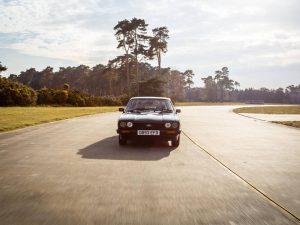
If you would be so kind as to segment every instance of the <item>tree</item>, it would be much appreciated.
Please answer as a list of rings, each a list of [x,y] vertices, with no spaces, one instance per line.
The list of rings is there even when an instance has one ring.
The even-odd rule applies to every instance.
[[[169,87],[168,88],[168,97],[175,101],[184,101],[186,96],[185,88],[186,82],[183,73],[177,70],[171,70],[168,76],[169,76],[168,83]]]
[[[192,70],[186,70],[183,74],[185,78],[186,82],[187,86],[188,84],[188,89],[189,89],[192,87],[190,86],[194,84],[193,79],[194,74]]]
[[[21,72],[19,76],[18,81],[33,88],[35,88],[34,85],[35,87],[35,82],[37,78],[36,77],[38,73],[35,68],[29,68],[31,69],[27,69],[24,73],[24,71]]]
[[[234,86],[236,90],[240,85],[240,83],[236,81],[234,81]]]
[[[7,67],[6,67],[1,64],[1,60],[0,62],[0,75],[1,77],[1,72],[8,70],[7,69]]]
[[[155,77],[143,82],[141,82],[140,87],[141,85],[140,95],[143,96],[163,96],[164,92],[164,88],[163,87],[165,82],[160,79],[161,78]]]
[[[213,79],[214,79],[215,85],[215,93],[216,91],[215,96],[215,101],[218,101],[218,89],[219,83],[221,79],[222,75],[222,71],[218,70],[216,72],[215,70],[215,75]]]
[[[220,101],[222,101],[224,100],[224,96],[226,93],[226,91],[230,91],[233,90],[234,84],[235,84],[233,80],[229,79],[229,71],[227,67],[224,67],[220,70],[215,71],[215,74],[214,81],[216,85],[215,84],[215,89],[216,95],[215,93],[216,99],[217,102],[218,100],[218,91],[220,91]]]
[[[159,71],[159,75],[161,75],[161,54],[167,52],[167,39],[169,39],[169,29],[168,31],[167,27],[160,27],[152,30],[153,34],[153,36],[154,37],[150,38],[149,46],[150,44],[149,53],[149,57],[152,58],[153,58],[154,55],[157,58],[158,62]]]
[[[129,63],[130,63],[134,60],[132,56],[126,57],[122,55],[123,56],[119,56],[114,59],[109,61],[108,63],[108,67],[113,68],[115,69],[115,73],[116,77],[115,81],[118,83],[118,93],[121,94],[125,92],[126,94],[126,89],[128,90],[128,88],[126,88],[127,81],[126,74],[128,73],[124,70],[127,70],[127,62],[128,64],[128,69],[129,67]],[[129,75],[129,81],[131,81],[131,77]]]
[[[147,33],[147,28],[148,24],[146,24],[144,19],[140,19],[134,18],[131,21],[131,29],[133,37],[133,43],[131,47],[131,52],[135,57],[135,65],[136,75],[137,91],[137,95],[139,95],[139,83],[140,81],[138,65],[139,67],[139,58],[137,58],[141,55],[142,57],[147,55],[147,51],[145,43],[149,38],[150,37],[146,35]]]
[[[129,65],[129,51],[132,47],[134,40],[133,35],[132,26],[131,22],[125,19],[126,20],[119,21],[117,25],[114,27],[115,33],[115,35],[118,41],[118,45],[117,48],[123,48],[125,52],[126,64],[126,71],[127,87],[127,91],[130,92],[130,84]]]
[[[117,79],[118,73],[117,75],[117,70],[114,68],[110,66],[108,66],[104,71],[104,77],[108,83],[108,90],[107,94],[111,96],[114,95],[113,81],[114,83]]]
[[[216,85],[217,85],[213,77],[211,76],[207,76],[209,77],[201,78],[203,81],[205,85],[205,90],[206,100],[209,101],[213,101],[217,99],[216,93],[217,94],[215,91],[216,89]]]

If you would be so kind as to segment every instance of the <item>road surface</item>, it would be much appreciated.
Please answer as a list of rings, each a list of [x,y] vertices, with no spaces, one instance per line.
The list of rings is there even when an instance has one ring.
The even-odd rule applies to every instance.
[[[20,224],[25,225],[58,224],[115,224],[226,224],[230,225],[239,224],[299,224],[300,210],[300,130],[243,117],[231,112],[232,106],[206,106],[204,107],[183,107],[181,116],[183,133],[179,148],[168,147],[168,143],[133,143],[124,147],[119,146],[115,129],[119,113],[108,113],[71,119],[0,134],[0,224]]]

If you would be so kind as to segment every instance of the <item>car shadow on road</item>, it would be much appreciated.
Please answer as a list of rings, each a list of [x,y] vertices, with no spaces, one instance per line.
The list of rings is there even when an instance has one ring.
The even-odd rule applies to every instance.
[[[81,155],[82,158],[89,159],[103,159],[120,160],[153,161],[162,159],[169,156],[171,151],[177,148],[173,147],[170,147],[168,142],[155,141],[151,140],[147,140],[133,141],[124,146],[119,146],[118,141],[118,136],[111,136],[113,137],[106,138],[84,148],[79,150],[77,154]]]

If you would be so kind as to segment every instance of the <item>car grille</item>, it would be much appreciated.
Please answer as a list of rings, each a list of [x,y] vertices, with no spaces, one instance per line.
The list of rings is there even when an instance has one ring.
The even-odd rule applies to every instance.
[[[164,124],[160,124],[148,123],[134,123],[133,126],[134,129],[141,129],[145,130],[150,129],[148,130],[159,129],[165,129],[165,128]]]

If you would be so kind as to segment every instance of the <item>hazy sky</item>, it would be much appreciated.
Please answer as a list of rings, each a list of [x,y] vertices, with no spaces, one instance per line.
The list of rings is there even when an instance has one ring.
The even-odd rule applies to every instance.
[[[148,30],[161,26],[167,26],[170,31],[169,45],[167,54],[162,58],[162,66],[181,70],[192,69],[196,75],[195,84],[202,87],[201,77],[214,75],[214,71],[226,66],[229,68],[231,77],[241,83],[241,87],[265,87],[272,88],[285,87],[290,84],[300,84],[300,0],[163,0],[159,1],[153,0],[0,0],[0,62],[9,68],[3,75],[17,74],[31,67],[41,70],[49,65],[57,69],[61,66],[74,66],[82,64],[93,66],[100,63],[106,64],[108,60],[124,53],[116,48],[117,42],[114,36],[113,27],[121,20],[135,17],[144,19],[149,25]]]

